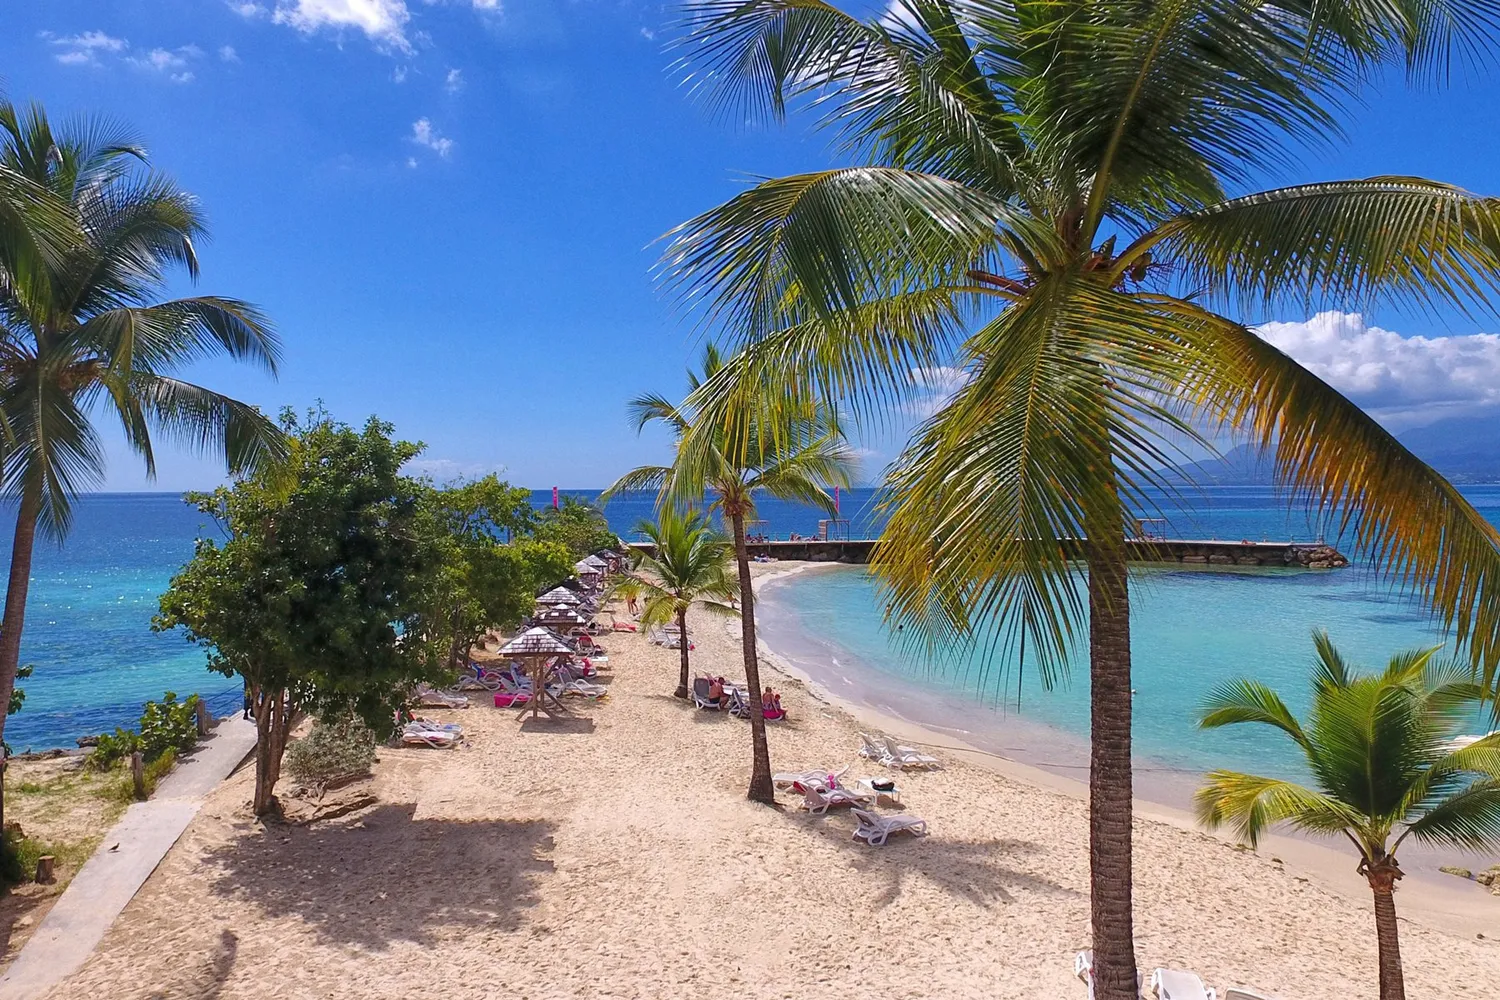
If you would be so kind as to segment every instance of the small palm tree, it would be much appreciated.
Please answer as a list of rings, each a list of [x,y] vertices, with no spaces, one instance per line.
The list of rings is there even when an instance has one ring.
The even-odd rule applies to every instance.
[[[774,424],[749,418],[692,435],[693,448],[680,447],[690,436],[696,412],[690,407],[673,404],[657,394],[648,394],[631,401],[631,411],[638,429],[656,420],[670,425],[679,437],[679,448],[673,466],[645,466],[629,472],[606,490],[603,501],[625,490],[659,490],[663,506],[701,502],[706,492],[712,496],[710,510],[717,510],[731,527],[738,571],[743,659],[750,699],[753,761],[748,798],[765,804],[775,803],[761,702],[752,587],[744,523],[755,513],[755,498],[761,494],[835,511],[828,487],[847,484],[853,460],[833,411],[819,404],[794,405],[783,399],[765,409],[778,415]],[[725,361],[711,343],[705,350],[702,375],[689,372],[690,388],[695,391],[725,370]]]
[[[1314,636],[1317,651],[1311,717],[1300,723],[1275,691],[1255,681],[1241,679],[1213,693],[1200,723],[1205,729],[1246,722],[1274,726],[1294,741],[1305,756],[1314,786],[1223,770],[1212,771],[1196,797],[1199,819],[1211,829],[1229,824],[1252,847],[1267,828],[1280,821],[1313,833],[1345,835],[1360,853],[1359,873],[1366,877],[1374,895],[1381,1000],[1402,1000],[1404,993],[1393,888],[1402,876],[1396,853],[1408,837],[1425,843],[1479,850],[1500,844],[1500,732],[1471,741],[1456,739],[1465,721],[1472,720],[1485,691],[1465,668],[1434,660],[1435,648],[1393,655],[1383,674],[1354,674],[1324,632]]]
[[[715,531],[704,514],[666,506],[659,512],[657,521],[641,521],[636,528],[654,545],[652,554],[637,551],[635,569],[646,574],[626,577],[637,585],[644,602],[641,618],[642,628],[651,628],[675,621],[680,631],[680,675],[675,697],[686,699],[689,693],[690,663],[686,619],[687,611],[695,605],[713,613],[732,617],[738,611],[731,605],[737,590],[727,571],[731,552],[730,543]]]
[[[101,409],[117,417],[127,441],[154,474],[153,433],[197,447],[221,449],[230,471],[250,469],[285,452],[284,439],[275,426],[252,407],[173,376],[194,359],[221,353],[275,371],[280,343],[258,310],[239,300],[207,296],[158,301],[174,265],[197,277],[196,243],[206,231],[196,200],[159,173],[139,169],[146,155],[135,139],[99,121],[56,130],[38,105],[22,109],[0,99],[0,164],[5,188],[31,205],[43,194],[46,232],[24,232],[36,213],[0,210],[0,423],[5,431],[0,449],[0,486],[19,501],[0,641],[0,705],[10,698],[17,670],[34,542],[38,526],[55,539],[67,534],[74,497],[102,477],[104,453],[91,419]]]

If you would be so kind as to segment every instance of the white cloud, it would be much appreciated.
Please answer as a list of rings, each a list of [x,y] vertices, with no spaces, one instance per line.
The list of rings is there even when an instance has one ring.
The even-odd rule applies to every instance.
[[[184,84],[192,82],[195,78],[194,74],[190,70],[178,73],[174,73],[170,75],[171,82],[180,84]]]
[[[639,29],[641,37],[642,37],[648,41],[654,41],[656,37],[656,32],[647,27],[642,27]]]
[[[235,13],[247,19],[266,17],[270,12],[266,7],[259,3],[255,2],[240,2],[240,0],[228,0],[226,5]]]
[[[455,144],[453,140],[442,136],[434,129],[429,119],[424,117],[413,123],[411,141],[435,152],[442,158],[448,158]]]
[[[405,35],[405,27],[411,16],[403,0],[279,0],[271,18],[275,23],[288,25],[309,35],[325,28],[338,31],[348,28],[358,29],[377,44],[411,52],[411,45]]]
[[[228,45],[223,45],[218,50],[218,55],[221,61],[233,63],[241,62],[235,47]]]
[[[49,32],[43,31],[40,36],[52,45],[65,49],[55,56],[56,61],[65,65],[93,65],[98,63],[99,54],[113,54],[121,52],[128,48],[129,44],[125,39],[110,36],[101,31],[87,31],[77,35],[67,36],[56,36]]]
[[[1273,322],[1256,329],[1265,340],[1287,353],[1394,430],[1425,425],[1446,417],[1471,415],[1500,405],[1500,334],[1478,334],[1438,337],[1406,336],[1368,324],[1361,315],[1329,311],[1302,322]]]
[[[408,74],[408,67],[402,65],[395,68],[392,73],[392,78],[395,83],[400,84],[406,81]]]
[[[472,0],[472,5],[475,10],[484,11],[499,12],[502,8],[501,0]]]
[[[402,469],[403,473],[415,476],[427,476],[439,483],[451,482],[455,480],[477,478],[493,473],[503,473],[506,467],[500,464],[457,460],[445,458],[431,458],[419,457],[408,462]]]
[[[128,59],[133,65],[158,71],[183,68],[187,63],[186,55],[160,48],[154,48],[142,56],[133,56]]]
[[[451,68],[448,72],[445,79],[445,89],[450,93],[456,93],[463,89],[465,85],[461,70],[456,68]]]
[[[418,165],[418,160],[414,157],[408,157],[406,162],[408,167],[412,169],[416,169]]]
[[[971,380],[972,374],[967,370],[945,366],[910,369],[911,376],[924,394],[907,405],[911,415],[923,418],[932,416],[949,403],[957,392]]]

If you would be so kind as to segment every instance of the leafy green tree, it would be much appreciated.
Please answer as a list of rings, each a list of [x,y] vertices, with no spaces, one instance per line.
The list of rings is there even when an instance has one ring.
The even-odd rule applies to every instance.
[[[729,334],[739,360],[692,396],[707,453],[721,431],[784,399],[831,398],[872,419],[910,405],[933,368],[946,367],[963,384],[916,433],[889,476],[890,518],[875,560],[895,623],[936,643],[971,642],[992,622],[1021,632],[1051,682],[1064,675],[1070,650],[1087,643],[1091,681],[1090,859],[1093,938],[1100,1000],[1134,997],[1130,637],[1125,532],[1199,428],[1238,428],[1272,452],[1282,480],[1345,512],[1357,545],[1425,594],[1494,684],[1500,657],[1500,536],[1448,483],[1337,392],[1255,335],[1240,315],[1287,305],[1485,307],[1500,278],[1500,202],[1408,176],[1303,184],[1243,195],[1247,185],[1288,163],[1288,149],[1338,136],[1337,113],[1383,65],[1397,60],[1419,75],[1470,53],[1493,53],[1495,22],[1482,7],[1400,1],[1385,5],[1141,3],[1130,0],[896,0],[866,22],[826,0],[692,0],[686,16],[692,88],[738,118],[811,104],[856,165],[763,181],[678,229],[663,261],[669,286]]]
[[[537,521],[527,490],[512,487],[492,475],[470,483],[430,491],[425,500],[435,544],[444,554],[433,580],[434,608],[427,627],[429,638],[437,638],[449,669],[457,669],[467,658],[473,645],[489,627],[512,628],[533,610],[537,588],[570,575],[575,559],[560,541],[540,541],[527,537]],[[514,539],[502,544],[501,538]]]
[[[91,418],[101,410],[117,418],[128,442],[154,475],[153,435],[201,449],[219,449],[232,472],[258,469],[285,449],[276,427],[252,407],[175,377],[189,363],[204,356],[225,355],[275,371],[280,345],[269,324],[256,308],[237,300],[207,295],[161,301],[176,267],[198,278],[197,243],[206,233],[197,201],[163,175],[143,168],[145,153],[133,137],[106,123],[91,120],[55,130],[41,107],[20,108],[0,99],[0,162],[6,187],[26,189],[28,203],[47,205],[47,219],[36,229],[37,213],[0,210],[0,456],[4,490],[18,502],[0,641],[0,703],[9,703],[17,674],[36,529],[59,541],[69,530],[74,496],[101,481],[105,455]]]
[[[188,499],[222,526],[227,540],[200,539],[194,557],[173,579],[152,626],[159,631],[181,627],[189,640],[208,650],[210,670],[244,679],[251,695],[258,732],[254,811],[260,817],[278,810],[274,792],[288,735],[302,711],[332,719],[354,714],[383,736],[391,732],[395,715],[412,684],[434,673],[422,643],[402,639],[421,634],[439,552],[422,529],[424,485],[400,475],[401,466],[421,451],[418,445],[392,440],[390,426],[373,418],[359,432],[317,412],[301,423],[288,412],[282,424],[294,443],[286,461],[207,494],[192,494]]]
[[[569,551],[576,561],[603,549],[614,550],[620,548],[619,536],[610,529],[604,514],[599,508],[574,496],[563,494],[559,500],[559,506],[545,508],[540,514],[532,536],[537,540],[562,543]]]
[[[628,577],[644,602],[640,621],[643,628],[653,628],[675,621],[680,631],[680,675],[675,697],[685,699],[689,696],[690,658],[686,614],[694,605],[712,613],[732,616],[737,613],[732,604],[738,589],[726,570],[733,551],[728,541],[715,531],[705,514],[668,505],[659,510],[657,521],[641,521],[636,528],[654,548],[650,554],[637,549],[633,560],[636,573]]]
[[[710,494],[709,511],[718,511],[731,527],[738,572],[743,661],[750,699],[753,763],[748,798],[769,805],[775,801],[761,699],[754,615],[754,597],[744,523],[754,516],[756,496],[762,494],[819,507],[832,513],[835,508],[827,487],[847,484],[852,458],[833,411],[825,406],[776,400],[783,405],[742,411],[746,419],[698,424],[696,411],[688,404],[674,405],[659,395],[648,394],[631,401],[631,412],[638,429],[652,422],[664,422],[678,434],[678,448],[673,466],[643,466],[628,473],[605,490],[605,498],[633,490],[659,490],[662,507],[698,503]],[[710,343],[705,350],[702,376],[688,372],[690,385],[696,390],[726,371],[718,350]],[[750,413],[775,414],[768,420],[754,419]]]
[[[1273,824],[1282,823],[1315,834],[1346,836],[1360,854],[1358,869],[1372,888],[1378,945],[1380,1000],[1405,1000],[1393,890],[1402,875],[1396,853],[1408,837],[1427,844],[1478,851],[1500,846],[1500,732],[1471,741],[1457,739],[1465,724],[1476,721],[1485,692],[1468,670],[1435,660],[1436,649],[1409,651],[1393,656],[1382,674],[1356,674],[1324,633],[1317,632],[1311,715],[1300,722],[1276,692],[1255,680],[1234,681],[1212,693],[1200,723],[1205,729],[1249,722],[1274,727],[1293,741],[1304,756],[1313,785],[1216,769],[1196,796],[1199,817],[1210,829],[1229,824],[1252,847]]]

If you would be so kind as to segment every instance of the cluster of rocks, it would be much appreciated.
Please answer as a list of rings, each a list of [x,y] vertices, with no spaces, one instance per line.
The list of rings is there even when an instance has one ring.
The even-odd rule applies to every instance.
[[[1173,540],[1132,541],[1133,557],[1141,561],[1176,562],[1193,565],[1297,567],[1313,569],[1337,569],[1349,566],[1349,560],[1334,547],[1322,544],[1257,543],[1247,540],[1239,542],[1226,541],[1196,542]]]
[[[1439,870],[1443,873],[1478,882],[1480,885],[1488,887],[1492,896],[1500,897],[1500,864],[1495,864],[1484,870],[1477,873],[1465,868],[1454,866],[1442,866]]]

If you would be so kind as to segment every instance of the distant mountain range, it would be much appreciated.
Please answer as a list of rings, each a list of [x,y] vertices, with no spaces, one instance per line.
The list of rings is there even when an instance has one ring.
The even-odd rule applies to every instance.
[[[1500,482],[1500,435],[1491,421],[1472,418],[1455,418],[1397,433],[1398,439],[1416,454],[1456,483]],[[1273,468],[1268,458],[1251,445],[1240,445],[1226,452],[1222,457],[1186,464],[1171,478],[1203,486],[1247,486],[1270,485],[1273,480]]]

